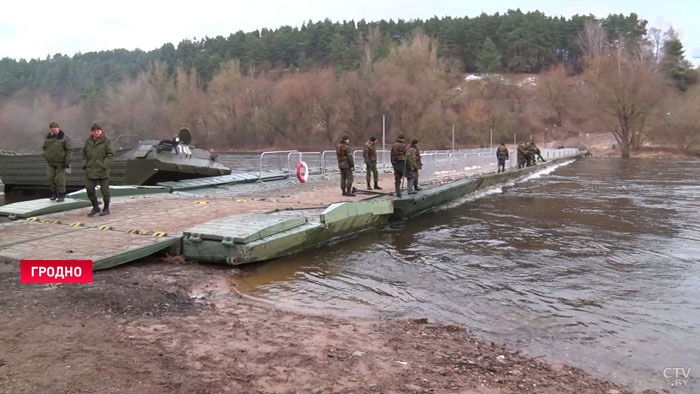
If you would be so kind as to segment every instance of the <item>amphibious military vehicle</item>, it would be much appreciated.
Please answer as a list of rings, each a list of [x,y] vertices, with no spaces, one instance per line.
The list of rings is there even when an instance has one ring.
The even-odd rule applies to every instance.
[[[111,168],[110,185],[153,185],[160,182],[230,174],[231,170],[217,161],[216,156],[204,149],[190,145],[191,135],[188,129],[183,128],[173,140],[140,140],[133,147],[115,150],[115,157]],[[49,188],[46,172],[46,162],[41,154],[20,154],[0,150],[0,176],[6,192],[16,187]],[[72,190],[82,189],[85,184],[85,172],[82,168],[82,155],[81,148],[74,148],[71,163],[71,172],[66,174],[66,188]],[[82,144],[80,140],[73,139],[73,145]]]

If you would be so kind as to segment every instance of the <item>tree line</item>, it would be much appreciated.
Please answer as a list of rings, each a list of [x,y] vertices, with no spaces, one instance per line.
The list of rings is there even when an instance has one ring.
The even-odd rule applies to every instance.
[[[350,21],[334,22],[328,20],[306,23],[299,27],[284,26],[276,29],[265,29],[248,32],[239,31],[226,37],[222,36],[183,40],[176,46],[168,42],[158,49],[146,52],[139,50],[130,51],[121,49],[65,56],[59,53],[42,59],[18,60],[7,58],[0,60],[0,97],[8,97],[20,90],[41,91],[72,99],[91,99],[103,89],[146,70],[154,62],[165,62],[171,75],[178,67],[196,71],[201,83],[207,85],[222,65],[233,59],[237,60],[245,73],[258,73],[276,69],[285,69],[305,71],[332,66],[344,71],[357,70],[370,61],[387,58],[390,48],[410,40],[416,28],[437,41],[439,56],[458,61],[460,70],[467,72],[481,71],[519,73],[536,73],[547,69],[554,64],[566,64],[580,70],[582,52],[575,39],[587,20],[599,20],[609,37],[640,40],[645,36],[647,22],[636,15],[611,15],[601,20],[592,16],[576,15],[570,18],[547,16],[539,11],[523,13],[519,10],[510,10],[506,13],[456,18],[449,17],[411,20]],[[478,61],[483,51],[498,52],[499,60],[485,69]]]
[[[685,58],[683,48],[674,32],[650,29],[635,15],[611,15],[601,20],[591,16],[575,16],[569,19],[547,17],[538,12],[509,11],[505,14],[395,22],[310,22],[299,28],[287,27],[179,43],[177,48],[169,44],[150,52],[120,50],[67,56],[56,55],[45,60],[17,61],[6,59],[0,61],[0,132],[6,149],[34,148],[50,120],[57,120],[66,130],[79,132],[97,119],[111,135],[139,135],[152,138],[172,137],[182,125],[193,129],[197,144],[220,149],[301,148],[322,148],[335,143],[342,134],[350,134],[356,143],[379,133],[385,115],[389,136],[401,133],[420,138],[424,147],[445,148],[451,145],[452,128],[460,146],[488,145],[492,132],[495,141],[522,140],[534,135],[550,140],[585,130],[612,131],[626,153],[663,134],[656,131],[663,122],[675,122],[675,130],[685,130],[689,136],[683,149],[696,150],[698,133],[691,122],[697,75]],[[621,99],[609,90],[618,85],[625,100],[633,93],[649,95],[643,105],[632,104],[632,114],[619,117],[626,109],[613,109]],[[473,70],[484,73],[480,79],[465,82],[463,72]],[[664,118],[659,116],[669,104],[672,109]],[[507,71],[539,74],[497,74]]]

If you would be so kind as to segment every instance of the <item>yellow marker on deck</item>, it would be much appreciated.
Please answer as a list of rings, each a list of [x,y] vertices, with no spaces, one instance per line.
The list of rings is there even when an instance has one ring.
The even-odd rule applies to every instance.
[[[74,227],[82,227],[83,225],[83,223],[81,222],[74,222],[69,225],[69,226]]]
[[[205,205],[209,203],[208,201],[195,201],[194,204],[199,205]]]
[[[107,225],[103,225],[98,227],[99,230],[104,231],[112,230],[112,227]]]
[[[234,201],[239,202],[248,202],[251,200],[243,199],[237,199]]]
[[[163,232],[154,232],[153,235],[155,237],[163,237],[167,236],[167,233]]]
[[[39,220],[39,218],[37,217],[32,217],[25,219],[30,222],[35,222]]]

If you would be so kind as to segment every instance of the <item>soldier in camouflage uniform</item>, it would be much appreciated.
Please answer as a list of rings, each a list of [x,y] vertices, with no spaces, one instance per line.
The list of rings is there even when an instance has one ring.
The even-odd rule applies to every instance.
[[[71,142],[67,135],[60,129],[58,122],[49,122],[50,133],[45,138],[42,149],[44,157],[47,163],[47,175],[51,192],[50,200],[60,202],[64,201],[66,192],[65,179],[65,172],[70,166],[70,162],[72,155],[72,149]]]
[[[340,185],[343,196],[355,196],[352,190],[354,165],[354,159],[351,151],[348,145],[350,141],[349,136],[345,135],[337,145],[336,148],[336,152],[338,164],[338,168],[340,169]]]
[[[105,135],[100,125],[94,123],[91,128],[91,135],[86,141],[82,150],[83,166],[86,172],[86,189],[88,198],[91,202],[93,207],[88,216],[94,216],[98,214],[101,216],[110,215],[109,207],[110,199],[109,180],[111,165],[114,157],[114,153],[111,145],[111,141]],[[103,197],[104,206],[101,212],[95,190],[98,183]]]
[[[412,181],[409,185],[409,193],[412,187],[414,191],[419,191],[423,189],[419,187],[418,182],[419,170],[422,169],[422,163],[419,149],[417,145],[419,141],[418,139],[413,139],[409,148],[409,152],[411,165],[410,164],[411,169]],[[407,167],[409,166],[407,160]]]
[[[395,188],[396,196],[400,198],[402,194],[401,191],[401,186],[402,180],[406,171],[406,156],[407,148],[405,142],[405,138],[403,134],[400,134],[393,145],[390,154],[391,162],[394,170],[395,182]]]
[[[374,177],[374,189],[380,190],[382,189],[378,184],[377,156],[377,148],[376,150],[377,138],[373,136],[365,143],[363,151],[363,155],[366,166],[367,174],[366,173],[367,189],[372,190],[371,184],[371,180],[372,174]]]
[[[532,159],[532,164],[534,165],[536,164],[538,159],[542,161],[542,162],[546,162],[546,160],[541,156],[541,152],[534,141],[531,141],[529,149]]]
[[[509,152],[507,148],[503,142],[502,142],[500,146],[498,147],[496,151],[496,155],[498,162],[498,173],[505,172],[505,166],[506,162],[509,158]]]
[[[528,156],[529,154],[528,149],[524,142],[522,142],[518,145],[517,152],[518,168],[522,168],[526,166],[528,160]]]

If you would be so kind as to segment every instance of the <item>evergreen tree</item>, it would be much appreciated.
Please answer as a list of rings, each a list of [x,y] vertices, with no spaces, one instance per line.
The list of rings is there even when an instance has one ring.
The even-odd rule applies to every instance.
[[[689,83],[693,83],[697,80],[694,78],[692,66],[685,58],[684,53],[685,51],[681,42],[677,38],[673,38],[666,41],[664,45],[664,54],[662,62],[662,68],[667,76],[673,81],[677,89],[681,91],[687,90]]]
[[[491,73],[495,72],[499,70],[501,66],[501,56],[493,41],[488,37],[484,41],[482,48],[477,58],[476,66],[478,71],[482,73]]]

